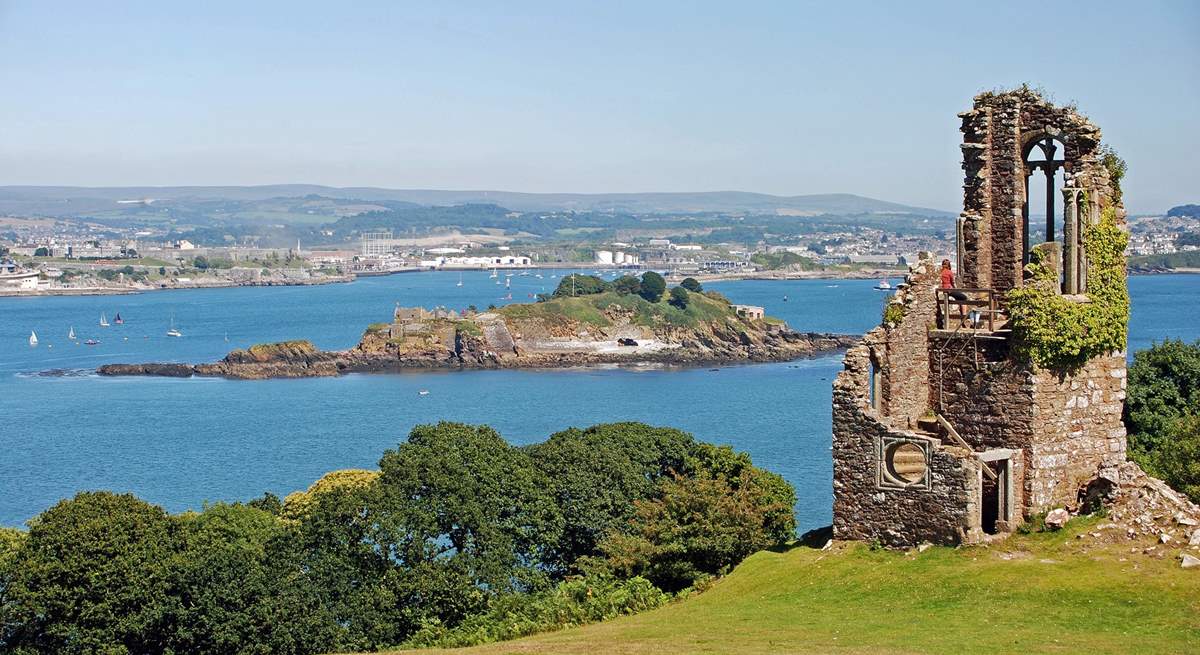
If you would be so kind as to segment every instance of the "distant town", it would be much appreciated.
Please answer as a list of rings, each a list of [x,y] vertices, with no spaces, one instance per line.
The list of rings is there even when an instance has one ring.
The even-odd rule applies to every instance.
[[[885,277],[899,273],[923,251],[949,257],[954,250],[954,219],[949,214],[891,205],[847,204],[798,209],[794,206],[740,211],[648,212],[547,209],[516,211],[493,205],[422,206],[407,202],[371,201],[310,196],[246,201],[128,199],[81,201],[34,204],[29,211],[15,211],[11,202],[0,216],[0,295],[54,295],[132,293],[160,289],[345,283],[358,277],[435,270],[463,271],[518,268],[649,269],[677,278]],[[1130,216],[1132,271],[1147,272],[1200,268],[1200,207],[1186,204],[1159,216]]]

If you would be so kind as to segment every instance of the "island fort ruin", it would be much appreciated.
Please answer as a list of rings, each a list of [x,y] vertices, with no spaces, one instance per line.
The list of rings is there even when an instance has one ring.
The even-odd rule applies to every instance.
[[[979,94],[961,119],[965,203],[958,222],[954,288],[941,288],[940,263],[926,257],[916,264],[885,310],[883,322],[847,353],[833,392],[834,538],[874,541],[893,546],[972,543],[1010,532],[1031,516],[1059,507],[1072,508],[1118,485],[1127,446],[1122,414],[1126,383],[1125,340],[1128,306],[1123,256],[1125,212],[1120,197],[1120,170],[1101,146],[1100,129],[1073,108],[1056,106],[1026,87],[1015,91]],[[1035,175],[1046,176],[1046,198],[1030,197],[1029,181]],[[1045,225],[1030,218],[1045,206]],[[1055,176],[1061,170],[1063,183],[1056,191]]]

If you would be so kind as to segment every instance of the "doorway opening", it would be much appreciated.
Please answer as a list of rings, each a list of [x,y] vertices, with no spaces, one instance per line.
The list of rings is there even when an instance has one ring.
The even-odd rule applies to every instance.
[[[1011,495],[1010,491],[1011,479],[1009,459],[999,459],[991,461],[984,461],[983,465],[994,475],[988,475],[984,472],[981,489],[981,527],[984,533],[991,535],[1011,531]]]

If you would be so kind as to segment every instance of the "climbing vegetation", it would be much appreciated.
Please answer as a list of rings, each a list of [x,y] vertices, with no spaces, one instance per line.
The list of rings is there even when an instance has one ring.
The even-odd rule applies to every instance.
[[[1120,204],[1122,197],[1122,190],[1121,183],[1127,172],[1127,164],[1116,152],[1111,146],[1103,145],[1099,151],[1101,165],[1107,170],[1111,187],[1113,190],[1113,200],[1114,204]]]
[[[1129,297],[1125,282],[1124,253],[1129,237],[1117,226],[1115,208],[1104,210],[1099,223],[1085,227],[1084,246],[1089,262],[1087,302],[1074,301],[1059,294],[1056,270],[1035,256],[1029,267],[1033,276],[1023,288],[1009,292],[1008,300],[1017,351],[1038,367],[1063,371],[1077,368],[1094,356],[1125,349],[1129,314]]]

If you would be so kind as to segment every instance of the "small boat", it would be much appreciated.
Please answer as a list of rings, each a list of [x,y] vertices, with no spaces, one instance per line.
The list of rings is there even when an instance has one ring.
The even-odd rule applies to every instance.
[[[110,323],[108,322],[104,313],[102,313],[99,320],[99,327],[109,327]]]
[[[89,339],[84,342],[86,346],[87,345],[92,346],[97,345],[101,342],[95,339]]]
[[[68,337],[69,340],[75,340],[76,336],[73,329],[72,325],[69,330]]]
[[[872,288],[876,290],[891,291],[893,288],[890,282],[886,279],[879,281],[879,284]]]
[[[227,332],[226,332],[224,336],[224,340],[225,342],[229,342],[229,338]]]
[[[496,268],[494,268],[489,277],[492,278],[497,278],[498,276],[498,272]]]
[[[784,295],[782,299],[783,301],[784,302],[788,302],[789,299],[787,295]]]
[[[182,333],[175,327],[173,315],[172,314],[171,320],[170,327],[168,331],[166,332],[166,336],[171,337],[183,337]]]
[[[460,272],[460,277],[456,285],[458,287],[462,287],[463,285],[463,280],[462,275]]]
[[[506,278],[505,281],[505,285],[506,289],[511,287],[510,283],[510,279]]]
[[[28,340],[30,347],[36,347],[38,344],[38,339],[36,333],[32,330]]]
[[[114,324],[119,325],[121,325],[125,322],[118,311],[114,319]]]
[[[418,391],[419,396],[424,396],[429,395],[430,391],[423,389],[422,389]]]

